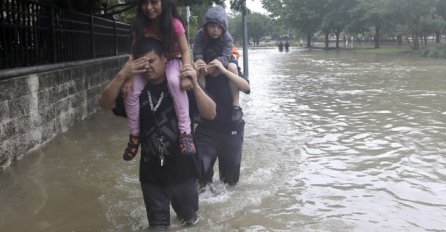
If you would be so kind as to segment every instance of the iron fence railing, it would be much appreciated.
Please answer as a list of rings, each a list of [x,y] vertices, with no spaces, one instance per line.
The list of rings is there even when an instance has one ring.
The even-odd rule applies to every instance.
[[[87,14],[80,13],[67,10],[54,8],[38,4],[37,1],[27,0],[0,0],[0,69],[5,69],[79,60],[124,54],[128,52],[130,44],[130,25],[120,22]]]

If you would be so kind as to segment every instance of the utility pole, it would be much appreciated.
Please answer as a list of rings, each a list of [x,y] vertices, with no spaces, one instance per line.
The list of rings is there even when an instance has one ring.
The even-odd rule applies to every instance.
[[[186,8],[186,12],[187,28],[187,37],[188,45],[190,45],[190,20],[191,14],[189,4]]]
[[[246,0],[243,0],[242,18],[243,28],[243,73],[246,79],[250,78],[249,77],[249,73],[248,56],[248,47],[249,43],[248,38],[248,30],[247,17],[246,15],[247,11],[246,4]]]

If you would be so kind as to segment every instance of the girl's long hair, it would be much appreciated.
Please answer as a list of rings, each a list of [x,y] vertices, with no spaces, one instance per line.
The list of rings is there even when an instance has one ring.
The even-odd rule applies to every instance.
[[[172,25],[173,19],[175,18],[181,21],[184,26],[184,24],[177,10],[177,5],[175,0],[160,0],[162,5],[162,12],[160,16],[160,23],[159,27],[160,31],[160,37],[162,38],[163,48],[163,52],[170,52],[173,48],[176,38],[175,31]],[[152,22],[145,14],[142,8],[144,3],[151,0],[138,0],[137,8],[137,12],[136,16],[132,25],[132,48],[134,43],[134,42],[145,38],[144,29],[149,27]]]

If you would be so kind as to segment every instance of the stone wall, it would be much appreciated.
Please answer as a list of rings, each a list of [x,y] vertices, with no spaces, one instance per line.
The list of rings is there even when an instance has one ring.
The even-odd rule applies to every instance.
[[[0,71],[0,170],[9,166],[11,162],[21,157],[31,150],[48,141],[58,134],[65,131],[77,122],[86,118],[96,112],[98,108],[97,101],[105,84],[119,71],[126,59],[124,56],[76,62],[19,69],[4,70]]]

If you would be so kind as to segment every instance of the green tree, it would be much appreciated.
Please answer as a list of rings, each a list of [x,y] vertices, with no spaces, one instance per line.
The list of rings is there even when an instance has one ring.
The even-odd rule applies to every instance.
[[[251,11],[247,8],[246,7],[246,0],[230,0],[230,5],[231,9],[232,9],[238,12],[244,13],[248,13]]]
[[[254,12],[254,13],[247,14],[249,18],[248,23],[248,36],[250,40],[252,40],[254,45],[258,45],[260,43],[260,39],[264,36],[271,34],[274,30],[274,20],[267,16],[259,13]],[[229,30],[235,41],[239,41],[243,38],[242,25],[242,18],[241,14],[237,14],[237,15],[229,20]]]
[[[396,19],[397,15],[397,11],[400,7],[399,6],[399,0],[357,0],[357,4],[350,12],[352,17],[361,25],[370,27],[374,27],[374,47],[379,49],[380,45],[381,33],[384,27],[391,27]]]
[[[438,2],[436,8],[436,14],[439,16],[435,33],[436,39],[436,43],[440,43],[441,34],[445,32],[446,30],[446,0],[438,0]]]
[[[444,21],[442,17],[437,13],[437,9],[439,1],[437,0],[425,0],[421,1],[415,0],[397,0],[398,6],[397,10],[399,11],[399,19],[397,22],[402,30],[402,34],[405,34],[408,42],[411,48],[415,50],[419,49],[423,38],[427,38],[428,36],[436,33],[443,25]]]
[[[126,12],[132,11],[137,4],[138,0],[38,0],[38,2],[44,4],[66,9],[74,10],[80,12],[98,14],[105,9],[105,16],[112,17],[110,16],[119,15]],[[209,6],[213,4],[213,3],[217,4],[224,5],[224,0],[177,0],[178,7],[191,6],[203,6],[201,5]]]
[[[208,1],[208,2],[199,5],[195,5],[191,6],[190,11],[191,9],[191,15],[195,17],[196,17],[197,26],[197,30],[202,25],[203,21],[203,17],[207,11],[212,5],[212,3]]]
[[[298,30],[306,35],[307,47],[311,47],[311,40],[315,33],[319,31],[321,24],[323,16],[323,11],[324,1],[304,0],[262,0],[262,3],[265,9],[266,9],[270,12],[272,17],[276,17],[280,19],[285,25],[291,28]]]
[[[229,21],[228,29],[232,36],[234,41],[238,42],[242,40],[243,36],[243,32],[242,27],[243,27],[242,20],[242,15],[240,14],[236,14],[235,16],[230,18]],[[250,30],[247,31],[250,32]]]
[[[100,0],[38,0],[39,3],[45,5],[49,5],[55,7],[72,10],[89,14],[91,13],[95,13],[99,12],[101,8],[101,4]]]
[[[346,13],[352,10],[355,6],[357,0],[324,0],[323,15],[321,26],[321,30],[325,35],[325,47],[328,49],[329,45],[328,37],[329,39],[329,34],[335,34],[336,38],[336,48],[339,48],[340,34],[347,26],[353,20],[350,14]]]

